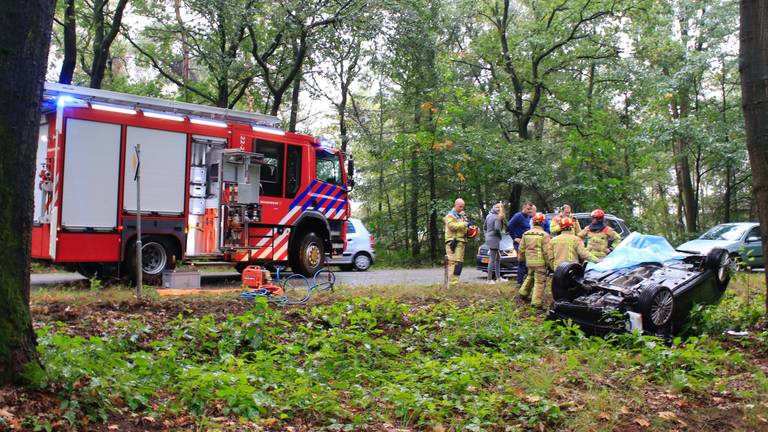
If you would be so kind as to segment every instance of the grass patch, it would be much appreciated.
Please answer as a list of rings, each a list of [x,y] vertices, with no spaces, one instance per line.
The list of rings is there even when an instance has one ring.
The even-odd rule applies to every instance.
[[[424,430],[631,430],[710,429],[712,424],[727,424],[736,429],[760,429],[767,414],[768,363],[754,347],[766,332],[754,329],[754,340],[736,343],[719,335],[719,323],[741,319],[740,286],[750,288],[748,280],[731,292],[723,308],[698,318],[705,324],[694,337],[677,340],[671,348],[655,338],[630,333],[602,339],[585,336],[577,327],[549,322],[529,308],[512,301],[512,285],[465,284],[448,290],[439,286],[345,287],[315,296],[309,306],[278,308],[260,300],[253,303],[238,301],[232,293],[176,299],[153,298],[137,304],[128,290],[115,289],[33,293],[33,308],[38,329],[39,351],[47,368],[38,390],[25,395],[26,401],[48,399],[51,408],[19,415],[31,430],[36,425],[59,425],[58,429],[84,430],[93,422],[116,424],[122,429],[160,429],[279,430],[291,427],[318,430],[382,430],[396,428]],[[74,308],[77,313],[61,316],[44,310]]]

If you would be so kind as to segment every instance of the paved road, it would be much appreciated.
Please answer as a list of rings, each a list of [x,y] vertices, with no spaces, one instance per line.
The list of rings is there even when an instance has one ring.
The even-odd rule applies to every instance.
[[[340,271],[336,272],[337,281],[346,285],[390,285],[413,284],[432,284],[441,282],[443,277],[443,268],[430,268],[428,269],[406,269],[370,270],[365,272],[347,271]],[[86,278],[76,273],[48,273],[44,274],[32,274],[31,283],[33,287],[64,285],[86,282]],[[239,274],[235,272],[202,272],[202,283],[204,287],[238,286],[240,282]],[[465,268],[461,280],[480,280],[485,278],[485,273],[472,268]]]

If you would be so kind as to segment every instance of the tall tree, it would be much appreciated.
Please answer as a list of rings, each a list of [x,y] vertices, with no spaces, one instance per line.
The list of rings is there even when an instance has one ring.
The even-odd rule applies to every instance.
[[[165,0],[154,3],[149,2],[138,10],[152,21],[140,32],[142,39],[135,37],[126,29],[123,34],[129,42],[161,76],[178,86],[186,99],[226,108],[233,108],[244,96],[253,83],[255,75],[243,54],[243,42],[247,39],[246,28],[253,18],[255,0],[172,0]],[[182,9],[189,15],[188,20],[183,20],[180,13]],[[180,41],[182,45],[180,54],[176,46]]]
[[[66,84],[71,84],[76,66],[77,60],[77,30],[75,8],[75,0],[65,0],[65,8],[63,21],[56,21],[63,26],[63,33],[64,57],[62,63],[59,79],[59,83]]]
[[[0,34],[0,152],[3,156],[0,160],[0,230],[0,301],[0,384],[21,382],[25,367],[38,363],[35,338],[29,309],[30,255],[36,146],[43,82],[46,70],[54,4],[54,0],[30,0],[21,2],[5,0],[0,5],[0,26],[3,30]]]
[[[490,23],[491,30],[486,37],[477,39],[477,55],[490,75],[490,88],[498,98],[497,117],[503,136],[510,144],[520,148],[515,152],[520,166],[525,164],[525,154],[531,150],[530,142],[535,138],[530,127],[535,118],[544,116],[553,118],[541,109],[547,94],[553,92],[550,83],[560,75],[576,67],[585,61],[616,57],[616,49],[606,37],[599,38],[600,31],[607,31],[606,19],[615,13],[616,2],[612,0],[586,0],[570,1],[548,0],[528,0],[517,2],[510,0],[495,0],[487,3],[480,3],[478,14],[483,21]],[[515,209],[519,207],[523,186],[522,182],[514,181],[509,196],[510,207]]]
[[[355,0],[343,0],[334,2],[318,1],[320,2],[281,3],[281,8],[274,8],[279,15],[272,20],[279,23],[276,27],[248,25],[248,33],[251,43],[251,52],[261,80],[268,90],[271,102],[268,112],[272,115],[277,115],[281,107],[286,92],[302,74],[302,69],[318,32],[322,29],[338,22],[344,18],[355,4]],[[295,130],[297,116],[293,115],[288,130]],[[273,17],[268,16],[266,21]],[[297,110],[298,106],[291,108]]]
[[[101,88],[104,78],[110,56],[110,50],[113,43],[120,30],[123,16],[128,0],[118,0],[114,10],[109,10],[110,0],[94,0],[92,5],[90,25],[94,31],[92,40],[91,51],[92,57],[90,67],[86,67],[85,62],[83,62],[83,68],[90,77],[89,87],[93,88]]]
[[[742,80],[742,100],[747,136],[747,145],[752,169],[754,193],[756,198],[763,243],[763,255],[768,258],[768,120],[768,60],[768,2],[761,0],[741,0],[740,5],[741,24],[740,31],[740,64]],[[768,315],[768,272],[766,272],[766,312]]]

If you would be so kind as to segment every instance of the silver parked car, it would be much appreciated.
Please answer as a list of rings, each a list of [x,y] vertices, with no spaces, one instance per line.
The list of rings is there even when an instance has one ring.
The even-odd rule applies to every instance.
[[[722,248],[727,250],[732,260],[733,268],[737,270],[746,267],[765,267],[765,259],[763,255],[762,242],[759,223],[751,222],[742,222],[738,223],[727,223],[716,225],[698,238],[682,244],[676,250],[687,252],[705,254],[714,248]]]
[[[327,260],[327,265],[337,265],[345,270],[353,270],[364,271],[368,270],[375,260],[374,238],[365,227],[360,219],[351,218],[347,221],[346,230],[346,244],[343,254],[335,256]]]

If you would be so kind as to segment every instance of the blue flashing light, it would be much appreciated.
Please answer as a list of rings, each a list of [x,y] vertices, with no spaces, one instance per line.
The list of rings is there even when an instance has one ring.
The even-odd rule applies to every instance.
[[[75,103],[78,100],[68,95],[61,95],[60,97],[59,95],[57,102],[57,106],[61,107],[66,106],[66,105]]]

